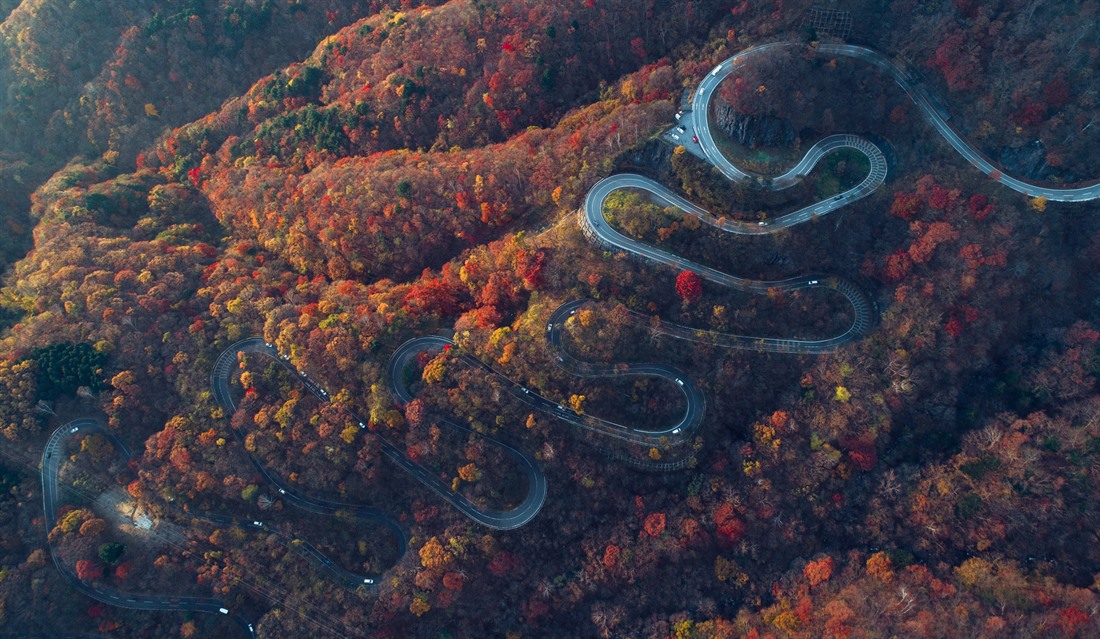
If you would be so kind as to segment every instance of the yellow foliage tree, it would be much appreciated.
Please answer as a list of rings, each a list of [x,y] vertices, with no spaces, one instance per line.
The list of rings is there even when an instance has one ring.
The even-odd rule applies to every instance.
[[[889,582],[893,579],[892,562],[887,553],[879,551],[868,558],[866,562],[866,567],[868,574],[884,582]]]
[[[992,573],[992,565],[987,561],[980,558],[970,558],[955,570],[956,575],[961,583],[966,586],[973,587],[981,583],[988,581]]]
[[[798,630],[801,626],[801,622],[792,610],[788,610],[780,613],[772,620],[772,624],[779,629],[789,633]]]
[[[121,389],[125,387],[133,385],[135,382],[135,377],[133,373],[127,370],[119,373],[114,376],[111,381],[112,386],[117,389]]]
[[[694,627],[694,623],[690,620],[684,620],[676,623],[673,629],[675,639],[689,639],[694,636],[696,636],[693,631]]]
[[[431,607],[424,598],[418,596],[414,598],[410,605],[409,610],[418,617],[430,611]]]
[[[437,538],[433,536],[421,547],[419,554],[422,566],[427,569],[432,570],[442,570],[452,561],[453,557],[442,545]]]
[[[82,524],[87,515],[87,511],[81,510],[74,510],[66,515],[64,519],[60,522],[59,527],[66,532],[73,532]]]
[[[446,367],[438,357],[427,364],[423,372],[423,380],[428,383],[437,383],[442,380],[446,370]]]
[[[466,465],[465,465],[458,468],[458,475],[463,481],[472,483],[477,481],[481,476],[481,471],[477,468],[475,464],[471,463]]]

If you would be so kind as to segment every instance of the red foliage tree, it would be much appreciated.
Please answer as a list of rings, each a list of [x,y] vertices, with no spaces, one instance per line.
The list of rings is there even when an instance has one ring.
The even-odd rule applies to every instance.
[[[959,194],[959,190],[949,190],[937,185],[933,185],[930,193],[928,199],[929,206],[940,211],[946,210],[953,205]]]
[[[666,524],[666,516],[662,513],[651,513],[646,519],[644,525],[645,530],[651,537],[658,537],[664,532]]]
[[[1076,607],[1070,606],[1059,610],[1059,618],[1066,637],[1074,637],[1078,629],[1088,623],[1090,619],[1090,615]]]
[[[450,315],[455,313],[458,305],[458,292],[452,284],[441,278],[432,278],[431,273],[426,271],[423,278],[412,286],[404,298],[402,308],[415,316],[419,316],[431,314],[444,315]]]
[[[447,589],[457,592],[461,591],[465,582],[465,578],[461,573],[453,572],[448,572],[444,574],[442,582]]]
[[[131,572],[131,563],[128,561],[117,566],[114,570],[115,577],[119,580],[124,580],[128,578]]]
[[[969,214],[977,221],[982,221],[988,216],[992,208],[988,201],[987,197],[981,194],[975,194],[969,198],[967,206]]]
[[[719,539],[725,544],[731,546],[736,543],[742,538],[745,528],[744,523],[736,516],[733,505],[728,502],[724,502],[716,511],[714,515],[714,521],[717,528],[716,532]]]
[[[887,258],[885,269],[885,275],[888,281],[893,282],[899,282],[909,275],[912,265],[912,260],[907,252],[900,249]]]
[[[621,553],[621,549],[617,546],[613,544],[609,544],[606,549],[602,561],[603,564],[608,570],[616,568],[619,564]]]
[[[959,256],[967,265],[968,269],[977,269],[983,262],[983,251],[981,245],[976,243],[972,243],[966,245],[960,249]]]
[[[949,88],[953,91],[964,90],[974,87],[981,74],[981,66],[976,54],[972,52],[972,40],[966,32],[959,30],[944,39],[936,51],[931,64],[942,72]]]
[[[687,270],[683,270],[677,277],[675,286],[677,292],[686,303],[691,303],[697,301],[702,295],[702,279],[697,273]]]
[[[910,247],[908,252],[913,262],[920,264],[928,263],[936,249],[942,243],[956,239],[960,236],[948,222],[934,222],[926,227],[926,232],[915,242]]]
[[[1027,102],[1010,117],[1014,122],[1021,126],[1033,126],[1043,121],[1046,115],[1046,108],[1041,104],[1034,102]]]
[[[877,451],[873,443],[860,440],[847,443],[849,460],[856,469],[866,472],[871,470],[877,462]]]
[[[803,572],[811,587],[815,586],[828,580],[832,574],[834,563],[831,557],[827,556],[819,560],[809,562],[805,567]]]
[[[905,220],[909,220],[916,216],[920,209],[921,201],[917,195],[912,193],[897,192],[890,209],[890,213],[895,216]]]
[[[506,551],[500,551],[490,560],[489,569],[494,576],[501,577],[518,568],[518,558]]]
[[[102,567],[94,562],[87,560],[79,560],[76,564],[76,574],[78,579],[84,582],[89,582],[97,580],[102,577],[103,573]]]

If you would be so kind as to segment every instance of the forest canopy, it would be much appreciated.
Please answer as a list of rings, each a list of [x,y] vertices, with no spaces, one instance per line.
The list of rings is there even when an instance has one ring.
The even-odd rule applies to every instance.
[[[23,636],[292,637],[1088,637],[1100,635],[1100,419],[1100,220],[1096,201],[1024,195],[1006,186],[1008,175],[1059,193],[1099,178],[1096,3],[944,2],[691,1],[287,0],[0,0],[0,264],[0,627]],[[997,169],[986,175],[948,144],[915,95],[927,104]],[[858,137],[785,184],[781,176],[832,134]],[[903,83],[866,59],[828,54],[839,43],[865,46],[905,69]],[[694,109],[699,84],[727,69],[707,109]],[[635,181],[586,209],[610,175]],[[729,180],[704,144],[753,177]]]

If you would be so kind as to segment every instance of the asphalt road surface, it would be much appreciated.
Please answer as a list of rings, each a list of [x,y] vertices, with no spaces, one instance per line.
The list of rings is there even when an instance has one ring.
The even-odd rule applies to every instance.
[[[721,63],[703,78],[693,96],[693,114],[683,119],[675,140],[696,135],[699,152],[730,180],[752,182],[767,189],[784,189],[798,183],[830,152],[848,147],[866,155],[870,163],[869,173],[858,185],[836,196],[770,220],[752,223],[714,215],[646,177],[628,174],[613,175],[597,183],[587,195],[582,218],[586,234],[597,242],[679,270],[690,270],[717,284],[755,293],[819,287],[835,290],[852,304],[854,323],[841,335],[817,340],[721,335],[720,345],[770,352],[814,354],[832,351],[863,336],[873,328],[876,314],[872,301],[853,283],[831,276],[815,275],[765,282],[736,277],[637,241],[612,229],[603,218],[603,203],[617,189],[635,189],[723,231],[748,235],[770,234],[825,215],[874,192],[884,183],[888,165],[879,147],[857,135],[831,135],[814,144],[794,167],[780,176],[765,177],[742,170],[722,154],[714,140],[707,116],[710,100],[723,80],[754,57],[767,55],[782,47],[803,47],[793,43],[774,43],[748,48]],[[679,421],[655,430],[625,426],[576,412],[513,381],[470,354],[460,354],[465,362],[500,378],[516,398],[549,415],[599,433],[641,444],[686,440],[701,424],[706,404],[700,391],[680,369],[659,364],[598,365],[572,358],[562,344],[561,328],[588,300],[564,303],[548,319],[547,340],[557,352],[558,362],[581,377],[656,376],[675,384],[685,396],[685,413]],[[875,50],[855,45],[824,44],[817,47],[818,54],[861,59],[890,75],[915,103],[926,120],[966,160],[999,183],[1029,196],[1064,202],[1100,199],[1100,182],[1070,189],[1038,185],[1005,174],[949,126],[947,116],[911,72]],[[495,529],[515,529],[531,521],[541,509],[547,490],[545,475],[529,455],[502,440],[478,434],[513,458],[525,473],[529,490],[523,502],[505,511],[480,509],[383,438],[383,454],[473,521]],[[126,608],[216,613],[231,616],[251,638],[255,636],[253,625],[216,598],[156,597],[123,593],[81,582],[50,547],[56,567],[77,590],[102,603]],[[44,449],[42,464],[43,502],[47,532],[54,528],[59,500],[57,477],[66,439],[94,431],[107,437],[128,460],[131,452],[94,419],[76,419],[53,432]],[[321,401],[331,401],[326,389],[292,366],[275,348],[258,337],[237,342],[219,356],[210,377],[214,396],[229,417],[237,409],[228,383],[239,352],[263,354],[280,363]],[[384,524],[395,536],[403,555],[408,541],[404,530],[389,516],[365,506],[315,498],[302,494],[249,455],[251,465],[292,505],[317,514],[349,513],[361,520]],[[281,533],[267,523],[214,515],[198,516],[214,523],[251,528],[279,534],[350,587],[375,585],[381,575],[358,575],[342,569],[306,541]],[[394,397],[403,404],[413,399],[404,381],[404,372],[416,354],[455,345],[450,339],[428,336],[407,341],[390,357],[389,370]],[[697,330],[665,322],[653,330],[682,339],[694,339]],[[446,426],[471,434],[467,427],[443,419]],[[242,443],[246,433],[232,429]]]
[[[600,434],[647,446],[664,445],[687,439],[698,429],[705,411],[705,401],[696,386],[678,368],[660,364],[633,364],[614,366],[595,365],[573,358],[561,344],[561,330],[568,318],[590,301],[578,300],[561,305],[549,318],[546,334],[549,343],[557,352],[556,361],[575,375],[583,377],[618,377],[647,376],[660,377],[675,385],[685,395],[685,413],[678,421],[657,429],[650,429],[620,424],[575,411],[561,402],[552,400],[513,380],[472,355],[461,351],[459,356],[464,363],[497,378],[514,398],[549,416]],[[413,399],[403,380],[403,372],[413,356],[424,351],[437,352],[446,346],[458,348],[449,338],[435,336],[426,336],[411,340],[402,345],[391,358],[389,368],[394,394],[399,402],[406,403]]]
[[[357,504],[313,497],[303,493],[267,468],[254,456],[246,451],[250,462],[258,473],[279,492],[280,498],[293,506],[315,514],[332,515],[342,511],[355,519],[382,525],[394,536],[399,549],[398,556],[403,555],[407,547],[408,538],[403,528],[388,515],[377,509]],[[211,373],[211,388],[216,401],[222,408],[226,418],[230,420],[237,407],[231,393],[230,380],[233,371],[237,366],[239,352],[269,357],[282,366],[293,375],[312,393],[323,401],[331,401],[327,392],[315,381],[296,369],[272,346],[259,337],[253,337],[235,343],[221,353],[217,359]],[[381,574],[358,575],[349,573],[340,577],[350,584],[376,586]],[[248,433],[230,427],[243,446]],[[334,566],[326,557],[321,563],[327,567]],[[359,420],[360,427],[365,428],[364,422]]]

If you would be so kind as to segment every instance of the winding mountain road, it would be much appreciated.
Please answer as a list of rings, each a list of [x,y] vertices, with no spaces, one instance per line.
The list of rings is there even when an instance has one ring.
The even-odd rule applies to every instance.
[[[791,291],[809,288],[828,288],[836,291],[845,297],[852,306],[853,322],[844,333],[823,340],[723,335],[720,342],[731,347],[771,352],[813,354],[829,352],[866,335],[875,324],[874,305],[862,290],[847,280],[831,276],[813,275],[772,281],[754,280],[734,276],[668,252],[622,234],[610,226],[603,217],[603,204],[613,192],[622,189],[637,189],[651,194],[654,198],[725,231],[742,234],[774,233],[817,216],[817,210],[831,211],[839,201],[834,197],[829,202],[819,203],[780,217],[767,226],[751,223],[719,220],[716,216],[677,195],[662,185],[642,176],[631,174],[617,174],[601,180],[589,192],[586,198],[582,218],[587,233],[601,243],[680,270],[689,270],[712,282],[749,293],[766,294],[770,291]],[[662,328],[667,334],[688,336],[696,330],[665,323]]]
[[[848,57],[869,63],[893,78],[919,109],[925,120],[961,155],[972,165],[1004,186],[1032,197],[1043,197],[1051,201],[1076,202],[1100,199],[1100,182],[1074,187],[1062,188],[1035,184],[1006,174],[952,128],[927,89],[916,78],[916,74],[877,51],[863,46],[840,44],[820,44],[815,48],[819,55]],[[719,85],[740,67],[756,58],[769,55],[783,48],[803,48],[807,45],[797,43],[777,42],[747,48],[716,66],[700,83],[693,95],[693,109],[689,124],[693,127],[700,149],[709,161],[731,180],[742,181],[760,178],[737,167],[721,153],[714,140],[709,121],[709,103]],[[768,188],[787,188],[805,176],[816,160],[811,158],[823,140],[808,151],[806,156],[794,168],[780,176],[772,177]]]
[[[513,380],[471,354],[460,352],[459,359],[468,366],[481,370],[498,379],[513,397],[531,407],[552,417],[600,434],[648,446],[667,444],[670,440],[685,439],[691,436],[701,423],[705,405],[702,395],[694,384],[678,368],[660,364],[634,364],[615,366],[595,365],[572,357],[561,343],[561,329],[574,313],[591,301],[577,300],[559,306],[550,317],[547,326],[547,340],[557,351],[557,362],[575,375],[582,377],[620,377],[643,376],[661,377],[673,384],[684,394],[686,402],[685,413],[678,421],[655,430],[624,425],[579,412],[543,396]],[[437,352],[449,346],[457,347],[451,339],[437,336],[427,336],[410,340],[402,345],[391,358],[389,368],[395,398],[402,404],[412,400],[413,396],[404,383],[402,373],[420,352]]]
[[[143,610],[173,610],[221,614],[229,616],[244,630],[248,637],[255,639],[254,627],[252,623],[239,614],[232,613],[228,604],[218,599],[194,597],[158,597],[121,592],[81,581],[72,569],[63,563],[50,542],[49,548],[56,568],[79,592],[105,604],[125,608]],[[47,535],[57,525],[57,511],[60,504],[58,482],[58,473],[65,450],[64,445],[69,438],[90,433],[97,433],[109,439],[128,463],[133,456],[127,446],[102,426],[97,419],[81,418],[69,422],[54,431],[44,448],[41,469],[41,477],[43,488],[43,503]]]
[[[266,467],[245,448],[246,454],[255,470],[278,491],[280,498],[291,505],[307,512],[324,515],[334,515],[339,512],[347,513],[357,520],[381,525],[387,528],[397,541],[399,558],[407,549],[408,538],[403,528],[388,515],[377,509],[357,504],[313,497],[303,494]],[[291,366],[287,360],[261,338],[255,337],[239,341],[222,352],[217,359],[211,373],[211,388],[216,401],[223,410],[227,419],[231,417],[237,408],[230,389],[230,378],[237,365],[239,352],[263,355],[278,363],[295,376],[310,392],[323,401],[330,401],[327,392],[316,383]],[[353,587],[361,585],[372,586],[377,584],[380,574],[361,575],[349,572],[337,566],[325,556],[311,546],[305,545],[303,540],[295,539],[297,543],[305,546],[306,552],[342,581]],[[247,433],[231,426],[231,430],[244,448]]]
[[[440,479],[436,473],[412,461],[396,446],[379,434],[383,454],[393,462],[472,520],[493,529],[506,530],[517,528],[529,522],[541,509],[547,492],[545,476],[534,460],[518,449],[496,438],[478,433],[479,437],[498,447],[517,462],[529,482],[526,498],[512,509],[500,511],[479,508]],[[331,402],[329,394],[316,382],[290,365],[289,360],[259,336],[237,342],[220,354],[211,373],[211,383],[215,398],[229,417],[237,410],[230,391],[230,378],[240,352],[263,355],[279,363],[321,401]],[[312,512],[350,511],[358,517],[386,524],[401,536],[401,553],[403,555],[407,541],[403,531],[392,519],[376,510],[351,504],[328,501],[302,495],[265,468],[250,454],[253,465],[294,505]],[[395,361],[404,362],[419,351],[399,349],[391,359],[391,371]],[[449,427],[468,434],[473,432],[469,428],[446,420],[441,420]],[[234,430],[236,436],[243,442],[246,433]],[[365,420],[355,417],[361,429],[365,428]],[[372,576],[369,583],[373,583],[377,576]],[[402,402],[411,401],[410,397]]]
[[[780,49],[801,46],[793,43],[773,43],[749,48],[720,63],[702,79],[693,95],[693,110],[681,114],[672,141],[693,135],[703,156],[728,179],[772,190],[791,188],[807,176],[828,153],[847,148],[861,153],[868,158],[869,171],[860,183],[833,197],[768,220],[750,223],[712,214],[647,177],[631,174],[612,175],[595,184],[586,195],[580,223],[587,236],[596,242],[678,270],[688,270],[720,285],[755,294],[811,288],[830,288],[845,297],[852,307],[853,322],[845,332],[825,339],[775,338],[711,333],[709,341],[721,346],[778,353],[819,354],[830,352],[867,334],[873,328],[878,314],[874,304],[856,284],[835,276],[815,275],[769,281],[740,278],[692,261],[629,237],[612,228],[603,217],[604,204],[612,193],[625,188],[646,192],[657,203],[675,208],[725,232],[755,236],[771,234],[826,215],[873,193],[883,185],[888,173],[888,163],[879,146],[860,136],[849,134],[830,135],[815,143],[792,168],[780,175],[766,176],[749,172],[733,164],[717,147],[708,117],[710,101],[721,82],[753,58],[769,55]],[[928,122],[969,162],[1007,187],[1030,196],[1065,202],[1100,199],[1100,183],[1070,188],[1039,186],[1004,174],[950,127],[928,92],[911,79],[916,76],[871,48],[849,45],[827,44],[817,47],[818,54],[852,57],[869,63],[889,74],[917,105]],[[656,365],[630,365],[633,372],[673,378],[686,391],[688,407],[684,422],[661,434],[679,433],[702,419],[702,397],[683,373],[667,371]],[[586,427],[623,438],[638,441],[639,430],[590,418],[580,424],[579,416],[558,406],[556,416]],[[571,314],[584,302],[569,302],[554,313],[547,327],[551,343],[558,351],[559,362],[570,356],[561,345],[560,333],[565,313]],[[680,339],[697,340],[698,330],[665,322],[651,329]],[[550,401],[529,392],[530,403],[555,415]],[[570,367],[580,372],[593,365],[569,358]],[[637,314],[640,322],[650,318]]]
[[[753,223],[714,215],[646,177],[630,174],[612,175],[595,184],[586,197],[581,218],[586,235],[597,242],[679,270],[689,270],[716,284],[756,294],[824,287],[843,295],[852,306],[853,322],[844,333],[824,339],[772,338],[715,333],[714,343],[729,347],[780,353],[818,354],[832,351],[865,335],[873,328],[877,314],[873,302],[855,284],[834,276],[816,275],[768,281],[736,277],[641,242],[612,229],[603,216],[604,202],[617,189],[635,189],[723,231],[745,235],[766,235],[818,218],[867,196],[883,185],[889,168],[880,148],[858,135],[831,135],[815,143],[797,164],[779,176],[763,176],[740,169],[721,153],[714,139],[707,116],[711,99],[721,82],[750,60],[786,47],[804,47],[795,43],[774,43],[748,48],[719,64],[703,78],[693,95],[693,110],[682,119],[674,139],[693,134],[698,140],[698,150],[729,179],[775,190],[788,188],[803,180],[828,153],[848,147],[865,155],[871,166],[862,182],[838,195],[775,218]],[[459,354],[463,362],[499,378],[515,398],[551,416],[597,433],[640,444],[655,445],[688,440],[702,423],[706,402],[696,385],[678,368],[659,364],[597,365],[572,357],[562,344],[562,328],[589,300],[574,300],[561,305],[548,319],[546,336],[561,365],[580,377],[654,376],[675,384],[686,398],[685,414],[676,422],[654,430],[626,426],[574,411],[513,381],[472,355]],[[1063,202],[1100,200],[1100,182],[1065,188],[1039,185],[1007,175],[949,126],[946,116],[912,72],[873,49],[854,45],[822,44],[815,49],[819,55],[846,57],[865,61],[892,77],[919,109],[923,117],[968,162],[999,183],[1028,196]],[[547,495],[546,477],[530,455],[499,439],[478,433],[517,462],[527,478],[528,490],[523,502],[502,512],[478,508],[429,470],[410,460],[399,448],[383,438],[383,454],[473,521],[494,529],[505,530],[521,527],[538,515]],[[228,615],[254,639],[254,625],[216,598],[154,597],[119,592],[81,582],[49,546],[56,568],[77,590],[102,603],[132,609],[206,612]],[[327,392],[261,338],[251,338],[235,343],[219,355],[211,374],[211,389],[228,418],[237,408],[229,386],[239,353],[262,354],[281,364],[321,401],[332,401]],[[66,440],[91,431],[107,437],[128,461],[131,452],[95,419],[76,419],[56,430],[45,445],[42,463],[43,503],[47,533],[56,526],[59,501],[58,474]],[[300,493],[248,454],[252,466],[291,505],[315,514],[349,513],[359,520],[383,524],[397,538],[400,557],[409,542],[403,529],[384,513],[364,506],[315,498]],[[381,575],[358,575],[341,568],[313,546],[259,521],[244,521],[226,516],[189,514],[214,523],[261,530],[283,536],[349,587],[374,586]],[[404,342],[391,357],[388,367],[394,398],[402,404],[413,400],[403,375],[418,354],[455,346],[449,338],[430,336]],[[696,339],[698,330],[664,322],[651,330],[682,339]],[[445,419],[444,425],[470,435],[473,430]],[[234,434],[243,443],[247,434],[233,427]],[[637,314],[640,322],[650,318]]]

